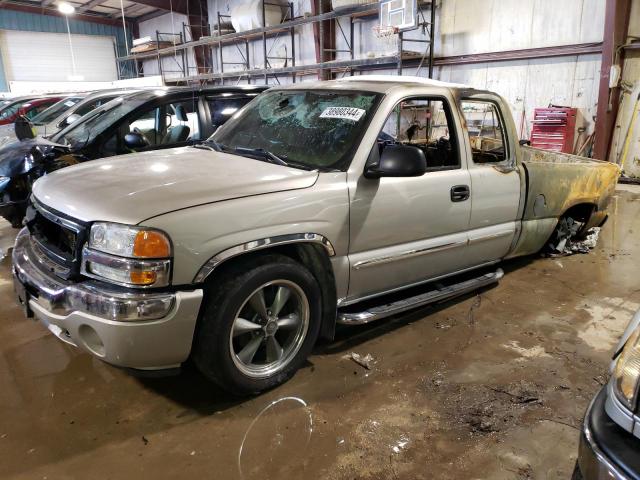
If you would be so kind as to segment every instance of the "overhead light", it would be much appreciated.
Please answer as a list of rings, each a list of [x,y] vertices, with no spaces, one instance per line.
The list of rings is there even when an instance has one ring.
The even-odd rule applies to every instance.
[[[75,7],[72,5],[66,2],[60,2],[58,5],[58,9],[62,14],[67,15],[73,14],[75,11]]]

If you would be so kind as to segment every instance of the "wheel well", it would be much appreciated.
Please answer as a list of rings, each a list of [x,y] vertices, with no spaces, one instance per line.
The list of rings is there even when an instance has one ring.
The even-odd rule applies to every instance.
[[[561,217],[570,217],[581,222],[587,223],[592,215],[597,209],[597,205],[590,203],[581,203],[573,206],[568,209],[564,213]]]
[[[324,247],[316,244],[300,242],[291,244],[279,245],[243,254],[229,259],[220,264],[206,279],[204,288],[211,288],[215,283],[216,278],[232,267],[249,267],[254,259],[265,255],[277,253],[288,257],[301,264],[308,269],[318,282],[322,296],[322,322],[320,330],[320,337],[327,340],[333,340],[334,336],[337,313],[337,296],[335,279],[331,263]]]

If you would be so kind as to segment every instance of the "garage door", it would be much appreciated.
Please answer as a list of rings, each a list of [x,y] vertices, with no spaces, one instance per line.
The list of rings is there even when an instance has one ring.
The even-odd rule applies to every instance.
[[[71,57],[67,33],[49,33],[0,30],[0,49],[7,81],[67,81],[73,74]],[[83,77],[85,81],[112,81],[117,79],[113,37],[89,35],[72,35],[72,40],[76,66],[76,74]]]

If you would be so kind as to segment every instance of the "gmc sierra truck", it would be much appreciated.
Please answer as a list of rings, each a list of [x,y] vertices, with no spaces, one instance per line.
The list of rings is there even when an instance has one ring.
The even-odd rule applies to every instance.
[[[575,235],[604,223],[620,169],[610,163],[520,146],[507,104],[499,95],[462,86],[411,77],[363,76],[341,80],[280,87],[264,92],[236,113],[206,141],[197,145],[114,157],[78,165],[49,174],[34,183],[31,205],[12,254],[16,292],[28,316],[35,315],[58,339],[85,350],[111,364],[132,369],[172,371],[190,357],[205,376],[238,395],[256,393],[286,381],[302,366],[318,338],[331,339],[337,324],[353,325],[378,320],[496,282],[504,273],[494,265],[507,258],[537,253],[570,220]]]

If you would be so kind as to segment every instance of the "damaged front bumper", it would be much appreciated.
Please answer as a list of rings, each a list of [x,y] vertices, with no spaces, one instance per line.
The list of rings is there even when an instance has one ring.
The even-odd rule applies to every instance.
[[[96,281],[66,282],[51,273],[54,266],[48,258],[39,255],[31,241],[27,228],[19,233],[12,253],[15,290],[27,316],[35,316],[55,335],[62,341],[85,350],[110,364],[127,368],[149,370],[173,369],[186,360],[190,353],[193,335],[202,297],[202,290],[156,293],[140,292],[110,287]]]

